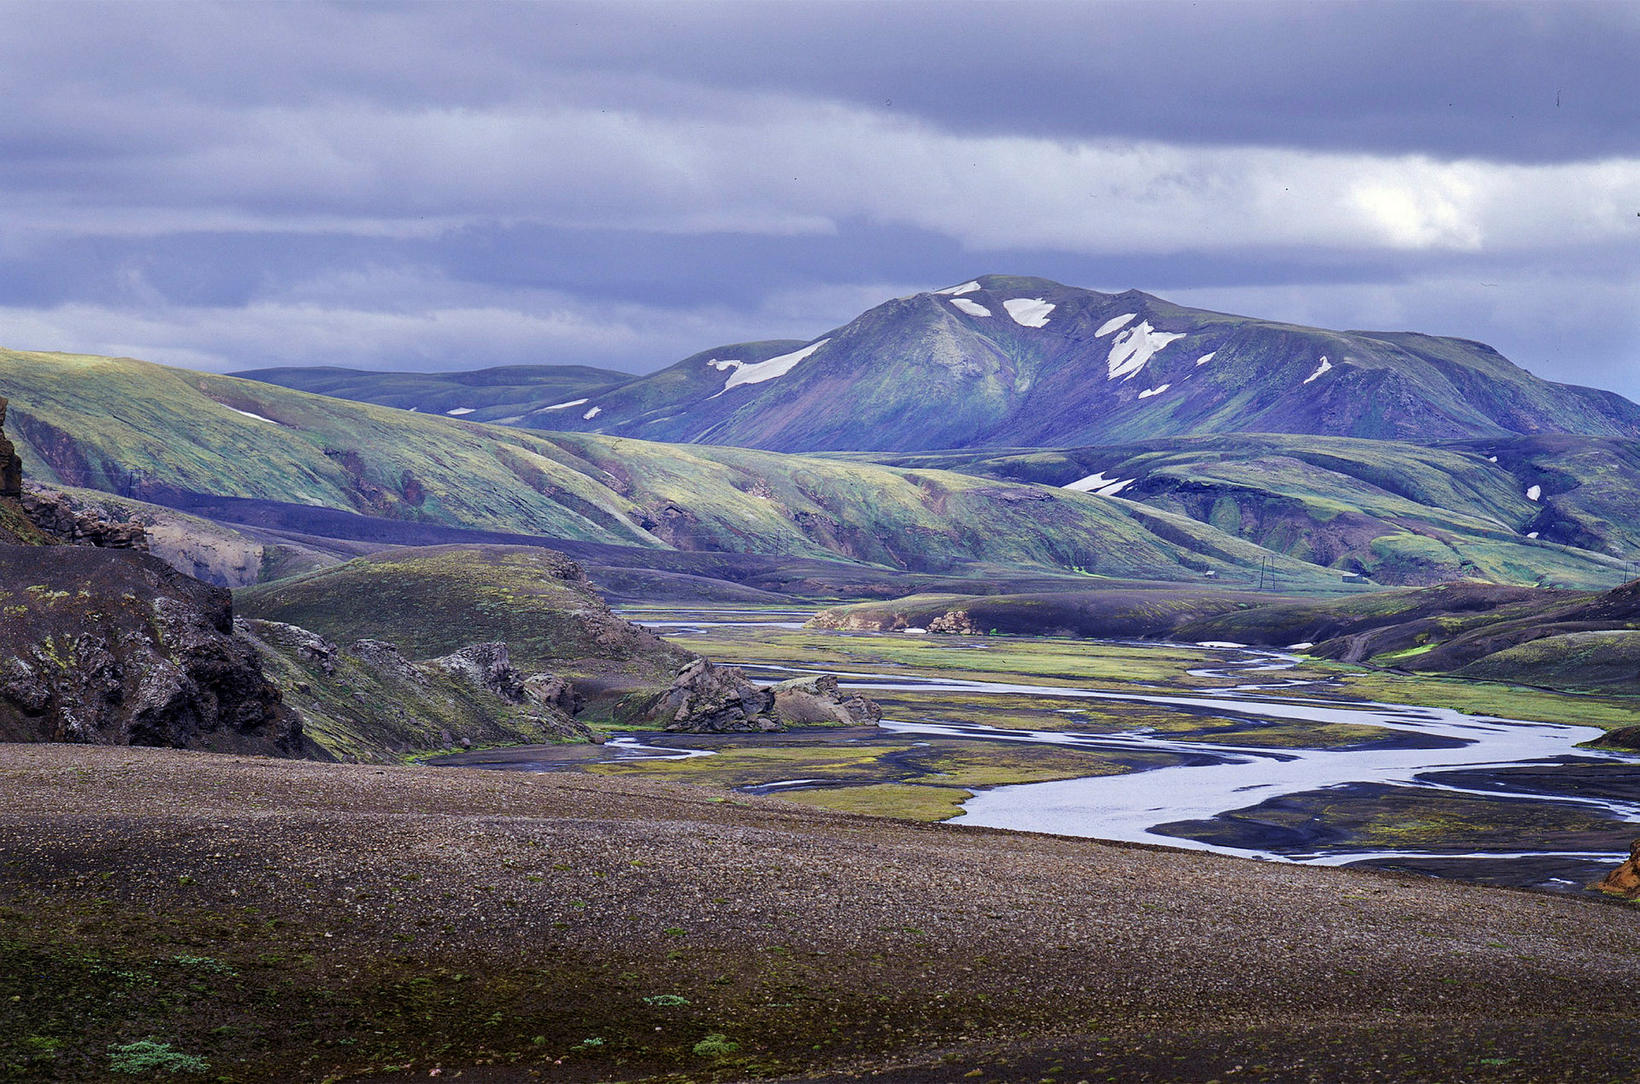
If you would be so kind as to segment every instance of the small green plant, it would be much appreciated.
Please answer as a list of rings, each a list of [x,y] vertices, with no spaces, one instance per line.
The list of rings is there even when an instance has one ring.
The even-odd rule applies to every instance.
[[[152,1039],[144,1039],[128,1044],[110,1046],[110,1072],[135,1075],[153,1072],[186,1073],[203,1073],[208,1071],[209,1065],[204,1059],[175,1050],[170,1044]]]
[[[697,1056],[708,1057],[720,1057],[735,1053],[740,1049],[739,1044],[720,1033],[711,1033],[694,1045],[693,1051]]]
[[[685,936],[687,932],[684,928],[674,927],[669,927],[664,931],[666,935],[674,937],[681,937]]]
[[[579,1048],[588,1049],[594,1049],[605,1045],[605,1040],[600,1037],[590,1037],[582,1040],[578,1045]]]
[[[180,966],[209,973],[232,976],[237,974],[231,967],[211,957],[185,954],[177,954],[172,957],[172,962]]]
[[[645,1004],[657,1007],[676,1007],[691,1004],[688,998],[674,994],[659,994],[642,998]]]

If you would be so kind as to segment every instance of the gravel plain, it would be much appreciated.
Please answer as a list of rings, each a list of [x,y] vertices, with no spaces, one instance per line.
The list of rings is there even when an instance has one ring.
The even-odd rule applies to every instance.
[[[705,788],[566,774],[327,764],[151,749],[0,744],[0,1079],[107,1079],[110,1048],[149,1037],[210,1063],[199,1079],[260,1080],[739,1080],[1629,1080],[1639,1011],[1629,970],[1640,951],[1640,915],[1627,906],[1386,874],[1260,863],[1160,848],[851,816]]]

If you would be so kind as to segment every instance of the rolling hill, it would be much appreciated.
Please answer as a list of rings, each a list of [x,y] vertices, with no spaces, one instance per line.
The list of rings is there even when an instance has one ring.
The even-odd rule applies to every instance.
[[[668,368],[565,403],[528,411],[516,422],[527,427],[595,432],[671,442],[727,444],[793,452],[1063,446],[1214,433],[1265,432],[1424,440],[1546,433],[1632,438],[1640,435],[1640,407],[1614,393],[1541,381],[1482,343],[1403,332],[1329,331],[1187,308],[1138,291],[1108,295],[1036,278],[990,275],[945,289],[891,300],[814,339],[733,344],[698,353]]]
[[[889,569],[990,574],[1000,568],[1069,571],[1145,579],[1200,579],[1210,573],[1241,577],[1273,558],[1295,588],[1323,588],[1337,577],[1175,513],[1088,494],[996,481],[953,472],[912,470],[727,448],[685,448],[596,435],[553,435],[418,414],[301,393],[261,383],[122,359],[0,351],[0,386],[12,399],[12,431],[32,477],[195,510],[204,494],[310,507],[315,526],[342,511],[399,523],[440,525],[654,550],[712,551],[842,560]]]
[[[962,452],[876,456],[901,467],[951,469],[993,478],[1091,490],[1183,514],[1291,556],[1367,575],[1379,583],[1413,585],[1469,578],[1511,583],[1610,583],[1633,573],[1640,546],[1640,441],[1562,435],[1510,436],[1435,445],[1332,437],[1243,434],[1154,440],[1131,444],[1004,453]],[[1595,565],[1607,568],[1609,579],[1588,578]]]
[[[505,366],[477,370],[435,373],[374,371],[335,367],[286,367],[242,371],[231,375],[317,394],[415,411],[506,424],[520,422],[526,414],[567,400],[572,401],[632,379],[632,374],[614,370],[567,365],[563,366]]]

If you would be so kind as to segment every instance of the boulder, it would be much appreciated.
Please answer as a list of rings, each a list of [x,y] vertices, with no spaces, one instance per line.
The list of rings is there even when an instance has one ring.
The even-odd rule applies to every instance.
[[[796,678],[771,686],[775,698],[774,713],[784,725],[834,725],[853,726],[874,724],[882,718],[881,707],[861,694],[844,695],[839,688],[838,679],[832,675],[822,675],[812,678]]]
[[[948,612],[935,618],[928,623],[927,628],[930,633],[969,635],[984,635],[986,630],[978,625],[966,610],[958,610]]]
[[[759,686],[737,668],[716,666],[705,659],[696,659],[681,668],[654,716],[667,730],[712,733],[783,731],[792,726],[835,725],[852,726],[873,724],[883,716],[880,708],[870,699],[857,694],[843,695],[836,677],[829,675],[796,678],[770,686]]]
[[[739,668],[715,666],[705,658],[697,658],[680,669],[656,712],[666,730],[708,733],[769,732],[784,729],[770,713],[776,696],[770,688],[755,685]]]

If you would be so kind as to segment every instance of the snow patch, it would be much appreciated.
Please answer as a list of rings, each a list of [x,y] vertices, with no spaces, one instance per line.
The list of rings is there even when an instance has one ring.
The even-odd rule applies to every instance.
[[[1232,649],[1248,647],[1248,645],[1241,643],[1226,641],[1204,641],[1196,643],[1196,646],[1208,648]]]
[[[734,369],[723,387],[724,392],[741,385],[765,382],[786,375],[799,363],[814,353],[830,341],[828,337],[793,352],[768,359],[762,362],[749,364],[738,361],[724,361],[712,360],[708,364],[721,371]]]
[[[1526,537],[1534,540],[1539,538],[1539,532],[1535,531],[1527,533]]]
[[[1143,321],[1138,325],[1122,332],[1114,340],[1108,356],[1109,379],[1126,379],[1137,373],[1161,350],[1174,341],[1185,337],[1185,333],[1170,333],[1158,331],[1151,326],[1148,321]]]
[[[229,409],[243,416],[272,424],[281,424],[272,419],[252,412],[229,407]]]
[[[935,294],[955,297],[978,291],[983,287],[976,281],[970,281],[963,284],[934,291]]]
[[[1495,455],[1487,457],[1487,462],[1495,464],[1498,462],[1498,457]]]
[[[1535,502],[1539,501],[1542,491],[1541,485],[1534,484],[1525,491],[1525,496],[1527,500]]]
[[[1141,391],[1137,397],[1141,400],[1158,395],[1166,391],[1171,387],[1171,383],[1164,383],[1159,386],[1154,388]]]
[[[571,408],[585,404],[590,400],[584,397],[573,400],[540,408],[537,412],[553,411]]]
[[[591,420],[601,413],[601,406],[594,406],[582,414],[583,420]]]
[[[1309,650],[1316,645],[1312,642],[1307,641],[1292,644],[1288,646],[1287,650],[1300,652]]]
[[[1135,483],[1138,479],[1107,479],[1101,471],[1065,485],[1063,489],[1079,492],[1088,492],[1103,496],[1114,496]]]
[[[1307,384],[1317,379],[1332,370],[1333,366],[1325,355],[1319,359],[1319,364],[1316,370],[1309,375],[1302,383]]]
[[[992,315],[990,310],[975,302],[962,298],[952,298],[951,304],[963,312],[976,317],[988,317]]]
[[[1108,320],[1095,332],[1096,337],[1102,337],[1121,328],[1136,317],[1138,313],[1128,313]]]
[[[1056,305],[1040,298],[1019,298],[1004,301],[1003,304],[1010,317],[1019,325],[1034,328],[1044,327],[1048,321],[1048,316],[1055,309]]]
[[[928,629],[921,627],[908,627],[900,631],[906,635],[929,635]]]
[[[475,412],[475,408],[465,407],[456,407],[444,412],[450,416],[463,416]]]
[[[1195,365],[1200,366],[1206,364],[1212,360],[1216,355],[1216,350],[1203,355],[1196,360]]]

